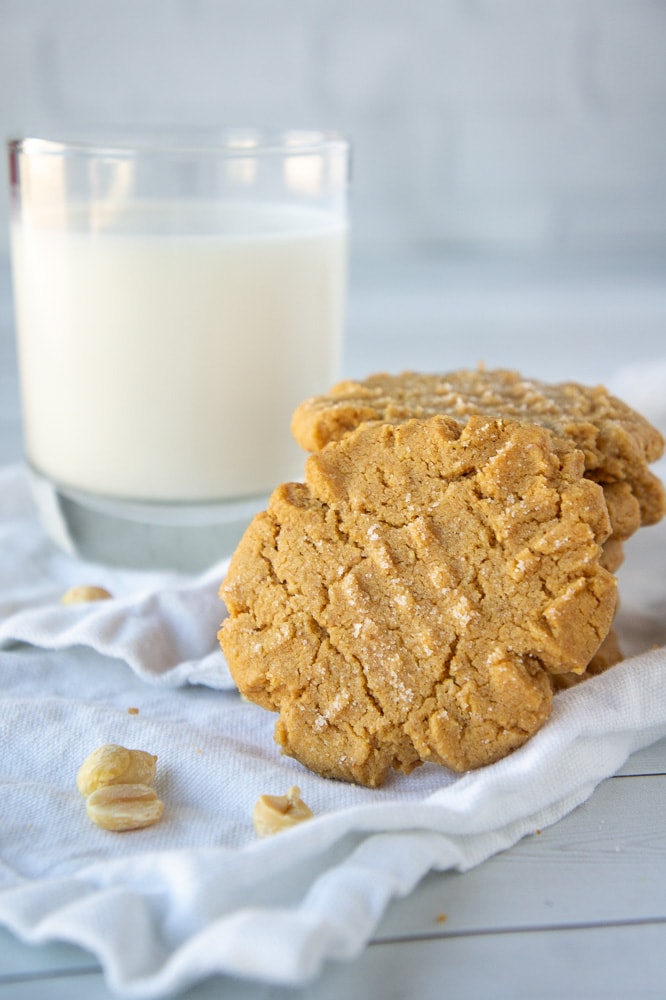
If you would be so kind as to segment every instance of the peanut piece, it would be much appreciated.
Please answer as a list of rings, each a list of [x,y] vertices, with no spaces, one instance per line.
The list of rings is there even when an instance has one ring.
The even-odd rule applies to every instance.
[[[61,596],[61,603],[69,605],[74,604],[109,599],[112,597],[111,593],[103,587],[88,585],[79,585],[69,589]]]
[[[253,809],[253,822],[255,830],[259,836],[268,836],[312,818],[313,814],[309,808],[300,798],[300,789],[293,785],[285,796],[261,795]]]
[[[88,756],[79,770],[77,777],[77,787],[82,795],[87,796],[100,787],[117,784],[152,786],[155,776],[157,757],[142,750],[130,750],[116,744],[107,744],[98,748]]]
[[[163,803],[158,798],[153,788],[140,784],[117,784],[102,786],[90,794],[86,801],[86,809],[89,817],[97,826],[110,831],[121,832],[148,827],[158,822],[163,814]]]

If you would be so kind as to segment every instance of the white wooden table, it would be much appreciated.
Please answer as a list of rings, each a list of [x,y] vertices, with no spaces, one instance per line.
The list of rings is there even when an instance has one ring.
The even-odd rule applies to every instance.
[[[632,757],[617,775],[602,783],[588,802],[553,827],[536,833],[470,872],[429,875],[409,898],[392,904],[365,953],[353,964],[331,965],[311,988],[291,990],[221,979],[209,980],[183,995],[194,998],[337,1000],[342,996],[401,1000],[563,998],[570,1000],[666,998],[666,740]],[[356,375],[383,368],[452,368],[477,362],[521,368],[529,376],[603,381],[620,366],[642,360],[666,361],[666,292],[661,264],[644,262],[630,270],[618,267],[525,272],[524,268],[423,264],[362,266],[352,285],[347,373]],[[93,956],[66,945],[27,946],[0,929],[0,1000],[95,1000],[110,997]],[[0,465],[20,457],[20,428],[6,266],[0,273]]]

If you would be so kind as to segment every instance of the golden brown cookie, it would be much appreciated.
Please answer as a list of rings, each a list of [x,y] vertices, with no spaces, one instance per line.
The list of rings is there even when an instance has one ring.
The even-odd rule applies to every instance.
[[[584,452],[586,475],[604,486],[622,484],[627,489],[609,502],[614,537],[623,541],[641,524],[655,524],[666,512],[666,501],[663,486],[647,467],[662,455],[665,443],[659,431],[634,410],[599,386],[591,388],[573,382],[552,384],[526,379],[514,371],[477,369],[438,374],[408,372],[398,375],[376,374],[361,382],[342,381],[327,394],[304,401],[293,414],[292,431],[299,444],[307,451],[317,451],[331,440],[338,440],[363,422],[397,423],[413,418],[426,418],[437,413],[448,414],[463,422],[476,413],[529,421],[549,428],[554,434]]]
[[[611,537],[604,543],[602,552],[601,563],[603,567],[612,573],[616,573],[624,561],[625,556],[624,549],[624,543]]]
[[[575,450],[556,451],[546,428],[473,415],[465,425],[443,416],[397,424],[365,425],[308,459],[304,484],[283,484],[273,493],[267,511],[255,517],[234,555],[221,593],[230,614],[220,630],[220,642],[239,690],[249,699],[280,713],[275,735],[284,752],[323,775],[377,787],[392,767],[407,772],[427,760],[461,771],[492,762],[524,743],[550,714],[552,693],[549,675],[584,670],[610,628],[616,600],[616,581],[600,564],[601,546],[611,530],[601,488],[583,477],[583,455]]]

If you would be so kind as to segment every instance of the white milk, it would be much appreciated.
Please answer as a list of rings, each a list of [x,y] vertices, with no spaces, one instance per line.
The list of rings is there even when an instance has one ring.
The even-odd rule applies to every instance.
[[[33,466],[58,484],[112,497],[162,501],[209,501],[265,493],[284,480],[302,477],[305,456],[293,442],[288,425],[294,408],[306,396],[326,390],[337,375],[345,290],[346,226],[332,215],[278,206],[199,206],[198,210],[173,204],[137,207],[118,216],[100,209],[101,232],[86,233],[70,207],[66,230],[53,219],[22,220],[13,229],[14,283],[27,457]]]

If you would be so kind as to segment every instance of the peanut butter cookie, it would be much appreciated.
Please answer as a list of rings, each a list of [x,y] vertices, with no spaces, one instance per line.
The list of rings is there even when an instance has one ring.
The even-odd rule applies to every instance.
[[[551,675],[582,673],[611,628],[616,598],[616,579],[600,565],[601,547],[611,529],[601,487],[583,477],[583,453],[570,448],[558,449],[545,427],[474,415],[464,424],[442,415],[397,424],[366,424],[308,458],[304,484],[288,483],[275,489],[267,510],[253,520],[234,555],[221,594],[230,612],[218,635],[234,679],[245,697],[280,715],[274,734],[283,751],[321,775],[378,787],[393,767],[407,773],[424,760],[462,771],[495,761],[524,743],[550,715],[552,699]]]
[[[307,451],[317,451],[331,440],[338,440],[363,422],[399,423],[412,418],[425,418],[438,413],[447,414],[463,422],[473,414],[484,414],[531,422],[549,428],[555,436],[584,452],[586,477],[601,483],[607,493],[612,485],[614,495],[606,497],[615,541],[626,540],[638,526],[656,523],[666,512],[666,500],[662,484],[649,470],[647,465],[661,457],[665,444],[659,431],[633,409],[607,392],[602,386],[588,387],[572,382],[552,384],[526,379],[514,371],[477,369],[438,374],[408,372],[398,375],[376,374],[361,382],[345,381],[333,387],[328,394],[304,401],[293,414],[292,431],[299,444]]]

